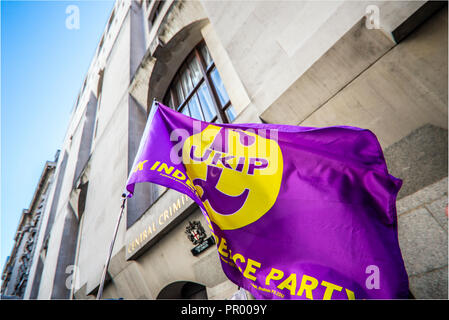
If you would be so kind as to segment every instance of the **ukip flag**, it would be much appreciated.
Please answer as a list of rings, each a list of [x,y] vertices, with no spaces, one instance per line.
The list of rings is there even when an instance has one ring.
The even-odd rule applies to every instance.
[[[403,181],[389,175],[381,148],[375,135],[368,130],[344,126],[319,128],[266,124],[225,124],[209,123],[193,119],[155,102],[152,108],[126,187],[131,198],[136,183],[150,182],[174,189],[191,197],[202,210],[217,244],[217,250],[224,273],[232,282],[249,291],[258,299],[395,299],[408,297],[408,279],[398,242],[396,206],[396,197]]]

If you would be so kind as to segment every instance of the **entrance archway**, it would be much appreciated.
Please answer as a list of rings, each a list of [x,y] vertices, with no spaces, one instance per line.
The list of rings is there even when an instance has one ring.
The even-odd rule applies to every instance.
[[[158,295],[156,299],[186,299],[199,300],[203,300],[207,299],[207,294],[205,286],[194,282],[186,281],[178,281],[170,284],[163,288]]]

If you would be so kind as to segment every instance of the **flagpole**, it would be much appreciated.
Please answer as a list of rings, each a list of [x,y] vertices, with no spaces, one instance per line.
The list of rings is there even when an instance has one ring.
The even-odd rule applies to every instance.
[[[126,201],[127,200],[127,196],[124,192],[124,194],[122,194],[122,203],[120,213],[118,217],[114,232],[112,241],[111,242],[109,252],[106,261],[99,287],[97,295],[96,300],[100,300],[102,296],[104,287],[104,284],[108,268],[112,254],[113,249],[121,219],[123,215],[124,210]]]

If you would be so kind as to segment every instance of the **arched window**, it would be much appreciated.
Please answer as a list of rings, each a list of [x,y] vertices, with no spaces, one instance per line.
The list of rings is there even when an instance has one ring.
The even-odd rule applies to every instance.
[[[166,105],[184,114],[203,121],[222,123],[232,122],[236,116],[234,108],[231,103],[220,76],[204,42],[202,40],[193,50],[182,64],[173,79],[165,95],[163,102]]]

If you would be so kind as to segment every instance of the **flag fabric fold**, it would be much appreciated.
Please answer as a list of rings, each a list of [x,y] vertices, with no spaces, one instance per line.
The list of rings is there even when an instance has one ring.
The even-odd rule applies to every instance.
[[[149,182],[172,188],[191,197],[202,210],[217,244],[217,252],[224,272],[231,281],[249,291],[258,299],[395,299],[408,297],[408,278],[399,246],[397,230],[396,197],[403,182],[389,174],[381,148],[375,135],[368,130],[344,126],[320,128],[265,124],[223,124],[209,123],[190,118],[156,102],[152,108],[126,187],[131,198],[136,183]]]

